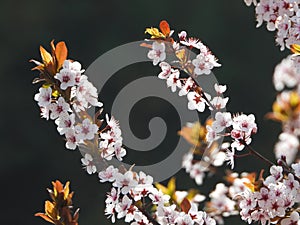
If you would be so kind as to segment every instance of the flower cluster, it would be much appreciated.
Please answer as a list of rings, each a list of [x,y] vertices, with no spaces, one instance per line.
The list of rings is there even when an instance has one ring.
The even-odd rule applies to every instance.
[[[285,50],[285,47],[290,48],[292,44],[300,44],[299,33],[300,22],[299,17],[300,16],[299,5],[300,2],[297,0],[262,0],[258,2],[254,1],[253,2],[256,7],[255,7],[257,22],[258,22],[257,27],[261,26],[263,22],[267,22],[267,29],[270,31],[277,31],[276,43],[281,46],[281,50]],[[251,5],[252,0],[245,0],[247,5]]]
[[[141,44],[149,48],[148,57],[162,69],[158,77],[164,80],[173,93],[178,90],[179,96],[186,96],[188,100],[188,109],[203,112],[207,108],[213,112],[212,119],[208,119],[203,126],[199,123],[189,124],[178,133],[194,146],[184,157],[182,166],[195,181],[197,185],[202,185],[206,174],[213,174],[226,160],[234,169],[234,158],[254,155],[270,165],[270,175],[263,180],[261,171],[259,180],[255,180],[256,175],[252,173],[244,173],[240,174],[229,172],[226,177],[224,183],[217,183],[215,189],[209,195],[209,201],[205,203],[204,211],[199,210],[200,204],[205,198],[196,190],[176,191],[175,178],[171,179],[166,187],[161,184],[153,184],[153,177],[141,171],[135,173],[132,166],[129,170],[122,166],[116,168],[108,163],[104,170],[98,169],[98,162],[103,159],[110,160],[114,157],[121,161],[126,154],[126,150],[122,146],[122,134],[118,121],[112,116],[106,115],[105,121],[99,119],[102,109],[93,117],[86,112],[89,107],[103,107],[102,103],[98,101],[97,89],[88,80],[79,62],[68,60],[66,45],[60,41],[56,46],[51,42],[51,54],[40,46],[43,63],[31,60],[38,65],[33,69],[40,71],[40,76],[34,82],[45,82],[34,98],[40,107],[42,117],[55,122],[59,134],[65,136],[67,149],[74,149],[79,145],[84,147],[84,157],[80,160],[89,175],[97,172],[101,183],[108,182],[112,185],[111,190],[107,193],[105,214],[114,223],[117,218],[133,225],[155,224],[153,225],[207,225],[224,224],[223,217],[240,214],[241,219],[250,223],[259,221],[263,224],[299,225],[300,182],[300,163],[294,163],[299,147],[300,125],[300,90],[299,67],[300,63],[299,28],[299,1],[285,0],[281,1],[275,0],[245,0],[247,5],[255,4],[259,27],[265,21],[269,30],[277,30],[277,41],[282,49],[289,47],[295,54],[282,61],[275,69],[274,82],[276,90],[280,92],[273,106],[273,112],[267,116],[283,123],[283,130],[275,147],[275,154],[279,160],[277,166],[257,152],[250,145],[253,136],[258,130],[254,114],[235,114],[224,111],[229,98],[222,95],[227,89],[226,85],[214,85],[214,93],[206,93],[198,83],[196,78],[200,75],[209,75],[212,69],[221,65],[207,47],[196,38],[188,38],[185,30],[179,33],[177,43],[172,37],[173,32],[166,21],[161,22],[159,28],[147,28],[145,32],[151,35],[152,44]],[[77,225],[78,211],[72,216],[70,212],[72,193],[69,193],[68,182],[64,188],[60,182],[54,182],[54,190],[50,192],[53,202],[46,202],[44,214],[36,214],[53,224],[61,224],[62,218],[65,224]],[[223,138],[231,139],[228,143],[221,143]],[[247,149],[249,153],[239,154],[243,149]]]
[[[206,140],[207,131],[206,127],[213,122],[211,120],[207,120],[205,124],[202,125],[198,122],[192,123],[188,123],[187,126],[183,127],[179,133],[182,136],[191,144],[194,146],[188,153],[184,155],[182,163],[182,167],[189,174],[192,179],[194,179],[197,185],[202,185],[205,177],[208,172],[212,174],[214,170],[218,167],[222,166],[226,158],[225,152],[228,147],[228,143],[224,143],[219,147],[216,142],[208,146],[209,144]]]
[[[255,173],[250,174],[245,172],[239,175],[238,173],[233,173],[229,172],[226,176],[226,183],[228,183],[228,187],[223,183],[216,184],[215,188],[209,195],[210,201],[206,202],[206,210],[209,215],[218,221],[219,224],[224,224],[223,217],[227,217],[239,214],[238,206],[240,201],[235,197],[247,189],[246,184],[250,184],[255,177]]]
[[[95,139],[97,144],[101,151],[101,157],[110,160],[114,155],[120,161],[126,152],[122,145],[121,131],[118,122],[113,117],[109,118],[106,114],[106,120],[107,126],[99,132],[99,129],[103,122],[93,118],[87,114],[87,109],[91,107],[103,107],[102,103],[98,101],[98,95],[97,90],[84,74],[84,71],[79,62],[66,59],[67,55],[67,48],[63,42],[59,42],[56,47],[51,41],[52,51],[52,55],[41,47],[41,53],[43,60],[43,64],[33,60],[37,65],[36,69],[40,71],[40,77],[37,82],[43,81],[45,82],[34,98],[37,102],[41,110],[41,116],[44,118],[54,120],[60,135],[64,135],[66,140],[66,148],[74,150],[79,144],[86,145],[91,144],[91,141]],[[87,153],[86,157],[82,162],[86,165],[89,173],[96,173],[96,167],[90,167],[87,161],[92,161],[92,156]],[[53,70],[49,70],[49,65],[59,61],[60,63]],[[64,57],[58,59],[62,54]],[[59,47],[59,52],[55,53]]]
[[[113,155],[121,161],[126,152],[122,145],[122,139],[121,132],[118,121],[106,114],[106,126],[103,126],[103,121],[96,118],[102,113],[100,109],[93,119],[87,112],[88,107],[102,107],[102,103],[99,102],[96,88],[88,80],[84,73],[79,62],[64,59],[62,64],[51,67],[53,70],[49,70],[48,64],[54,62],[58,61],[55,52],[55,45],[51,43],[53,49],[52,56],[42,48],[41,54],[44,61],[40,63],[34,60],[38,65],[35,69],[37,69],[41,72],[40,77],[36,82],[46,81],[35,96],[44,118],[54,120],[57,127],[58,132],[66,137],[66,147],[70,149],[75,149],[79,144],[84,146],[91,151],[85,153],[81,161],[88,174],[93,174],[98,171],[97,164],[100,159],[104,159],[111,160]],[[116,217],[132,224],[188,224],[213,224],[217,223],[204,212],[198,210],[198,205],[199,195],[194,194],[192,199],[187,199],[188,192],[179,192],[174,190],[173,194],[169,195],[154,187],[152,177],[142,172],[137,173],[130,170],[124,171],[109,165],[105,170],[101,170],[98,174],[101,182],[111,182],[113,187],[107,196],[105,213],[114,223]],[[38,214],[48,221],[50,221],[47,216],[50,216],[53,223],[60,218],[58,214],[54,214],[52,204],[50,211],[47,202],[46,215]],[[155,208],[149,209],[144,204],[146,200]],[[60,42],[57,46],[61,46]]]
[[[158,76],[161,79],[166,80],[167,85],[174,93],[178,88],[179,92],[179,96],[187,96],[188,101],[188,108],[191,110],[196,110],[200,112],[204,111],[207,105],[211,110],[216,108],[221,109],[225,108],[229,98],[223,98],[222,93],[224,92],[223,87],[218,88],[222,92],[217,92],[217,97],[212,98],[210,94],[204,92],[195,79],[198,75],[202,75],[204,74],[209,75],[214,67],[220,67],[220,65],[215,57],[211,52],[199,39],[193,38],[188,38],[186,31],[182,31],[178,34],[179,40],[177,43],[171,36],[173,32],[168,32],[168,35],[163,35],[165,30],[170,30],[169,25],[164,20],[160,24],[161,33],[157,28],[147,28],[146,32],[153,36],[150,37],[155,40],[152,45],[143,45],[152,49],[148,53],[148,58],[153,60],[153,65],[160,65],[161,71]],[[194,59],[190,59],[191,55],[193,49],[198,53]],[[188,77],[180,76],[180,69],[190,75]],[[174,58],[171,64],[165,61],[168,58]]]
[[[282,123],[282,132],[279,136],[279,140],[276,144],[274,149],[276,158],[280,159],[284,155],[288,164],[291,164],[295,159],[298,152],[299,145],[300,127],[300,70],[297,69],[295,62],[292,55],[291,55],[284,59],[283,59],[281,63],[276,66],[273,77],[273,82],[276,90],[279,92],[277,96],[276,100],[273,105],[273,112],[268,114],[267,113],[267,117],[274,120]]]
[[[275,68],[273,76],[273,83],[276,90],[277,91],[281,91],[285,88],[291,88],[296,89],[299,94],[300,92],[300,71],[297,71],[297,65],[294,60],[293,55],[289,55],[289,56],[282,60]]]
[[[270,168],[270,175],[266,179],[262,181],[260,185],[256,186],[254,190],[250,190],[248,189],[238,195],[241,197],[239,205],[241,209],[240,214],[242,219],[250,223],[254,221],[259,221],[263,224],[270,224],[270,222],[284,225],[287,224],[299,224],[299,214],[293,207],[300,202],[300,196],[299,175],[294,170],[288,173],[284,173],[284,167],[275,165]],[[294,169],[299,169],[300,164],[293,164]],[[293,174],[294,171],[297,175]]]
[[[62,135],[65,135],[66,141],[66,147],[69,149],[75,149],[78,144],[83,142],[86,140],[92,140],[96,135],[99,127],[87,118],[80,123],[75,123],[76,112],[84,111],[91,106],[96,106],[101,107],[102,103],[98,102],[97,97],[97,89],[88,81],[86,76],[82,74],[81,65],[77,62],[72,62],[65,59],[62,69],[53,77],[60,81],[60,90],[65,90],[70,87],[71,94],[70,99],[66,99],[60,95],[56,96],[57,94],[55,89],[49,85],[44,86],[39,89],[39,93],[36,94],[34,98],[38,103],[41,109],[42,115],[43,118],[55,120],[58,132]],[[74,81],[76,76],[76,82]]]
[[[226,158],[232,166],[233,170],[234,164],[235,150],[241,151],[242,150],[251,143],[252,139],[251,136],[257,132],[257,126],[255,122],[255,118],[253,114],[248,115],[242,114],[232,115],[228,112],[217,112],[215,115],[215,119],[212,124],[207,126],[207,130],[206,139],[209,143],[211,143],[217,140],[222,137],[231,137],[232,143],[230,144],[231,150],[227,149],[227,156]]]
[[[130,170],[122,173],[116,168],[110,166],[104,171],[99,173],[100,181],[104,182],[108,181],[114,184],[111,190],[107,195],[105,213],[114,224],[116,217],[119,219],[124,218],[125,222],[129,222],[133,225],[140,224],[159,224],[164,225],[175,224],[179,225],[190,224],[188,225],[196,224],[203,225],[201,224],[215,225],[216,221],[210,217],[203,211],[199,211],[196,203],[185,198],[178,203],[178,197],[176,203],[172,199],[173,193],[166,194],[161,190],[154,187],[152,177],[142,172],[136,173]],[[187,197],[187,193],[176,193],[173,194],[178,196],[182,194]]]

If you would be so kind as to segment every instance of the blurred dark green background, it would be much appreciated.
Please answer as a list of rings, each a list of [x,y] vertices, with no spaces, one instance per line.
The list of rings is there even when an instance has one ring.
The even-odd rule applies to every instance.
[[[245,7],[243,0],[175,1],[87,1],[67,0],[39,1],[35,0],[21,1],[1,1],[0,5],[1,43],[0,60],[1,82],[1,130],[2,154],[0,163],[1,183],[1,224],[10,225],[28,224],[33,225],[48,224],[39,218],[34,218],[33,213],[43,210],[44,199],[48,198],[46,187],[51,187],[51,181],[57,179],[64,181],[71,180],[71,187],[75,192],[74,205],[81,208],[80,225],[109,224],[103,213],[104,197],[109,186],[99,184],[97,176],[89,176],[81,169],[79,152],[71,152],[64,149],[64,142],[57,132],[53,124],[39,118],[39,110],[32,98],[39,87],[30,83],[37,74],[30,71],[32,65],[27,61],[32,58],[39,59],[38,47],[41,44],[47,48],[49,43],[53,38],[57,41],[65,40],[69,49],[69,57],[80,61],[85,68],[103,53],[121,44],[145,38],[144,33],[145,27],[157,26],[162,19],[168,20],[172,28],[178,32],[185,28],[189,34],[200,38],[207,44],[219,59],[222,67],[213,71],[221,84],[225,82],[228,86],[227,94],[231,97],[228,109],[233,112],[255,113],[259,127],[259,132],[254,138],[253,145],[257,150],[273,159],[272,148],[280,129],[279,125],[264,119],[264,114],[271,110],[271,105],[275,95],[271,81],[274,67],[288,52],[281,53],[274,43],[274,33],[267,32],[265,28],[256,29],[254,9]],[[263,166],[253,157],[236,162],[238,171],[247,170],[247,171],[258,170]],[[184,172],[180,172],[177,179],[179,188],[183,189],[195,185]],[[231,219],[228,223],[243,224]],[[206,187],[201,187],[201,191],[206,191]]]

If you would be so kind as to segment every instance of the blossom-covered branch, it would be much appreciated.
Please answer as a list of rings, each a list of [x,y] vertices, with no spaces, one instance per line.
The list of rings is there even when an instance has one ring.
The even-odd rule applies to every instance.
[[[251,147],[252,137],[258,130],[254,114],[224,112],[229,99],[223,96],[228,86],[215,83],[213,93],[208,93],[196,79],[200,76],[209,76],[214,68],[221,66],[210,50],[199,39],[188,37],[185,31],[179,32],[177,41],[172,36],[174,32],[166,21],[161,21],[158,28],[147,28],[145,33],[150,34],[150,39],[146,39],[142,46],[148,48],[148,58],[152,60],[154,66],[159,66],[161,70],[157,78],[164,80],[173,93],[178,90],[178,96],[187,96],[189,109],[201,112],[208,110],[212,112],[212,116],[204,124],[190,123],[179,132],[194,148],[183,157],[182,166],[199,185],[203,184],[206,173],[213,173],[227,161],[234,168],[235,160],[252,154],[270,165],[270,175],[264,178],[262,170],[258,178],[255,173],[241,173],[227,172],[223,183],[217,183],[215,188],[209,195],[203,211],[198,204],[206,198],[194,190],[176,191],[175,178],[171,178],[167,186],[153,183],[153,177],[141,171],[135,171],[133,166],[127,170],[121,166],[117,169],[109,163],[113,157],[120,161],[125,157],[126,151],[122,143],[123,139],[119,122],[112,116],[106,115],[100,119],[103,105],[99,100],[97,90],[85,74],[79,62],[67,58],[67,48],[64,42],[59,42],[56,46],[52,40],[50,53],[40,46],[42,61],[30,60],[38,65],[32,69],[41,72],[33,83],[43,83],[34,97],[41,111],[41,118],[53,120],[57,127],[57,131],[66,139],[66,148],[74,150],[79,146],[84,148],[81,161],[88,174],[98,173],[100,183],[109,182],[113,186],[107,194],[105,214],[114,223],[117,218],[133,225],[150,224],[175,225],[212,225],[224,223],[223,217],[240,214],[241,219],[250,223],[260,221],[263,225],[272,223],[287,225],[299,224],[300,182],[300,162],[295,162],[299,150],[300,122],[300,80],[299,1],[285,0],[245,0],[247,5],[255,4],[258,26],[266,21],[268,30],[277,31],[276,41],[282,49],[289,48],[294,54],[286,58],[275,68],[274,79],[275,89],[279,92],[272,113],[268,113],[267,117],[281,122],[283,130],[275,147],[275,154],[278,159],[277,163],[273,163]],[[78,212],[72,215],[70,210],[72,194],[69,193],[68,182],[64,187],[57,181],[53,183],[54,189],[50,193],[53,202],[47,201],[45,205],[45,213],[36,214],[53,224],[77,224]],[[87,110],[94,106],[97,110],[96,116],[91,116]],[[99,167],[99,162],[106,164],[105,169]],[[220,144],[221,138],[227,141]]]
[[[253,149],[250,145],[252,140],[251,136],[257,132],[257,128],[254,115],[237,114],[233,115],[228,112],[222,112],[218,111],[214,116],[213,120],[208,120],[205,128],[198,124],[190,125],[190,128],[184,128],[180,134],[193,144],[195,148],[183,158],[183,166],[190,175],[199,185],[203,183],[205,172],[210,171],[210,167],[221,166],[224,160],[228,160],[233,170],[234,166],[234,159],[250,155],[253,155],[264,161],[274,168],[276,167],[272,162]],[[146,33],[152,34],[151,38],[154,42],[147,56],[152,59],[155,66],[161,61],[159,65],[163,71],[157,77],[167,80],[167,85],[174,93],[178,87],[180,96],[183,93],[187,94],[189,102],[188,108],[192,110],[196,109],[200,112],[204,112],[206,104],[212,110],[219,110],[225,108],[228,98],[224,101],[221,94],[226,90],[226,86],[215,84],[215,91],[220,94],[217,98],[221,102],[218,107],[210,102],[211,97],[206,93],[202,89],[197,82],[194,82],[197,75],[209,74],[213,66],[208,69],[200,71],[198,69],[199,64],[194,64],[196,59],[190,59],[186,51],[180,48],[181,44],[187,46],[191,49],[195,48],[202,53],[203,48],[199,47],[204,45],[197,39],[193,38],[186,40],[186,32],[180,32],[178,36],[180,40],[177,44],[171,36],[164,33],[166,22],[162,22],[160,26],[161,33],[157,28],[146,29]],[[284,208],[284,213],[275,216],[271,213],[265,213],[265,218],[261,221],[264,223],[272,221],[282,221],[284,223],[289,220],[289,212],[291,208],[296,209],[299,201],[296,196],[294,201],[289,206]],[[296,186],[296,193],[299,193],[298,182],[299,178],[287,164],[285,155],[280,155],[280,159],[278,168],[282,169],[285,179],[295,179],[295,183],[291,183]],[[293,118],[298,119],[298,102],[295,97],[288,102],[294,105],[287,109],[285,119]],[[220,205],[218,213],[214,213],[210,214],[220,223],[224,223],[221,217],[235,214],[227,213]],[[233,198],[235,196],[231,194],[231,200],[224,204],[225,208],[235,208],[239,206],[244,210],[243,204]],[[289,58],[294,61],[286,73],[295,71],[295,74],[299,73],[298,64],[298,53]],[[230,137],[231,143],[225,143],[220,147],[212,145],[221,137]],[[241,218],[250,222],[260,219],[252,219],[251,216],[259,218],[261,217],[255,213],[260,211],[251,211],[248,218],[242,216]],[[171,52],[175,57],[172,66],[165,62],[166,54]],[[291,74],[291,81],[287,81],[283,76],[279,82],[289,82],[291,88],[293,82],[297,84],[296,75]],[[210,194],[215,199],[223,199],[221,193],[226,193],[226,188],[222,191],[215,191],[216,194]],[[179,78],[180,74],[179,69],[189,74],[189,78],[185,79]],[[249,152],[245,154],[236,154],[236,150],[241,151],[246,147]],[[294,52],[299,49],[298,45],[294,44],[289,46]],[[213,58],[209,57],[205,58],[205,50],[202,59],[207,62]],[[234,194],[240,194],[244,197],[245,188]],[[199,154],[203,156],[200,161],[194,159]],[[187,135],[187,129],[190,129],[193,134]],[[282,110],[277,106],[277,111],[282,114]],[[293,122],[289,121],[293,128],[296,126]],[[290,116],[295,110],[296,115]],[[202,62],[202,69],[206,67]],[[165,46],[172,50],[167,51]],[[179,66],[174,64],[179,61]],[[196,139],[192,140],[194,134]],[[204,155],[205,151],[210,153]],[[283,107],[289,104],[282,104]],[[294,3],[289,3],[290,7]],[[201,95],[206,97],[201,99]],[[266,181],[271,179],[269,176]],[[299,164],[293,164],[294,167]],[[299,144],[294,147],[298,148]],[[265,180],[261,177],[262,182]],[[297,129],[289,129],[294,131]],[[295,217],[295,212],[292,216]],[[274,117],[279,116],[275,114]],[[221,184],[216,186],[220,187]]]
[[[33,69],[40,71],[39,77],[33,83],[44,82],[35,98],[41,110],[41,116],[46,119],[55,120],[59,134],[64,135],[66,140],[66,148],[75,150],[77,146],[82,146],[90,151],[85,153],[81,161],[89,174],[99,172],[100,183],[111,182],[113,187],[107,195],[105,214],[114,222],[116,217],[132,224],[169,224],[171,223],[182,224],[188,221],[194,224],[201,224],[214,225],[215,221],[202,211],[198,211],[197,206],[193,200],[183,199],[178,209],[178,202],[175,203],[168,194],[165,194],[154,186],[152,177],[142,172],[134,172],[131,167],[128,171],[122,167],[118,168],[109,165],[109,161],[114,157],[121,161],[127,152],[122,146],[122,140],[121,131],[118,121],[113,118],[106,115],[106,126],[103,120],[98,118],[101,114],[102,110],[98,110],[95,117],[89,115],[87,109],[91,107],[103,107],[102,103],[98,101],[98,96],[96,88],[88,80],[79,62],[67,59],[67,49],[64,42],[60,42],[56,46],[51,41],[51,55],[41,46],[40,50],[43,61],[42,63],[32,60],[38,66]],[[97,168],[99,161],[105,161],[107,167],[103,170]]]

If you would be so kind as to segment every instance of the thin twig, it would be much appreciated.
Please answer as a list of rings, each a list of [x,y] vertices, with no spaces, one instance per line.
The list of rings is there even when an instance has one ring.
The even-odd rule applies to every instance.
[[[266,158],[262,155],[256,151],[249,145],[246,144],[245,146],[247,147],[251,154],[257,157],[265,162],[271,166],[276,165],[268,159]]]

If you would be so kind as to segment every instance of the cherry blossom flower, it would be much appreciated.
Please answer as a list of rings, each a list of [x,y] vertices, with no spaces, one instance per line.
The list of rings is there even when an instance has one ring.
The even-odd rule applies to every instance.
[[[132,171],[128,171],[124,174],[118,173],[116,173],[115,178],[115,182],[113,184],[114,188],[115,187],[121,188],[121,193],[125,195],[126,194],[133,188],[137,186],[138,182],[133,178],[133,173]]]
[[[168,202],[170,198],[170,196],[168,195],[163,194],[161,191],[162,190],[158,190],[154,188],[152,190],[151,188],[151,193],[149,194],[149,198],[151,199],[153,204],[161,206]]]
[[[132,204],[132,200],[126,195],[124,195],[121,202],[117,203],[116,208],[115,207],[117,214],[118,212],[117,217],[119,219],[125,217],[125,222],[129,222],[133,220],[133,216],[134,216],[133,212],[136,210],[134,206]]]
[[[113,141],[118,141],[118,139],[119,139],[121,135],[121,131],[119,123],[113,116],[109,119],[109,117],[107,113],[106,115],[106,120],[107,124],[109,127],[111,131],[111,135],[117,138]]]
[[[73,71],[65,68],[63,68],[54,76],[56,79],[60,81],[60,87],[62,90],[66,90],[69,87],[73,87],[75,84],[76,72]]]
[[[202,214],[202,218],[204,222],[203,224],[210,225],[216,225],[216,221],[212,218],[205,212],[200,213]],[[199,223],[199,225],[201,224],[203,223]]]
[[[171,224],[175,224],[175,221],[179,214],[178,210],[177,212],[176,210],[176,206],[177,205],[173,204],[169,206],[158,205],[157,208],[157,212],[158,222],[163,225]]]
[[[83,167],[84,165],[86,169],[88,174],[91,174],[96,173],[97,169],[93,162],[93,159],[91,155],[87,153],[86,153],[84,157],[84,158],[81,159],[81,161],[83,165]]]
[[[244,114],[240,114],[242,115],[235,116],[233,119],[233,124],[232,122],[233,128],[233,129],[241,131],[246,133],[247,134],[256,133],[257,129],[257,126],[255,122],[255,116],[252,114],[248,115],[248,116]]]
[[[100,135],[103,140],[107,140],[104,142],[102,142],[102,148],[109,147],[114,145],[119,142],[120,143],[122,143],[121,131],[119,127],[119,122],[113,118],[112,116],[110,120],[108,115],[106,115],[106,119],[108,128],[109,130],[106,132],[102,132]]]
[[[117,174],[118,170],[119,169],[115,168],[111,165],[107,167],[106,170],[102,171],[100,171],[98,175],[100,179],[101,184],[102,183],[107,182],[114,182],[115,180],[115,175]]]
[[[288,133],[284,132],[279,135],[279,142],[277,142],[274,148],[275,155],[277,159],[279,159],[283,156],[285,156],[287,164],[291,164],[294,160],[298,151],[298,149],[300,144],[298,139],[295,135]]]
[[[69,114],[65,112],[63,113],[61,113],[58,119],[55,120],[56,126],[57,124],[57,129],[60,134],[61,135],[65,134],[69,129],[73,129],[74,128],[75,120],[75,113]]]
[[[134,215],[134,219],[135,221],[130,224],[133,225],[152,225],[152,223],[150,223],[148,219],[143,214],[139,212],[135,212]]]
[[[249,183],[251,183],[251,180],[249,180],[248,173],[242,173],[240,178],[237,173],[236,176],[232,184],[229,188],[229,197],[230,195],[233,199],[243,192],[244,192],[248,189],[246,185],[244,184]]]
[[[212,127],[215,132],[219,133],[223,131],[226,128],[232,125],[233,120],[232,122],[231,114],[228,112],[217,112],[215,116],[215,120],[212,124]]]
[[[201,53],[197,55],[196,59],[194,59],[193,58],[192,63],[195,67],[194,72],[196,75],[200,75],[205,74],[207,75],[211,73],[211,71],[214,67],[218,67],[221,66],[217,61],[214,56],[210,53],[202,53],[201,51]]]
[[[153,65],[157,65],[160,62],[165,60],[166,58],[165,48],[165,44],[164,43],[154,42],[152,45],[152,51],[151,49],[148,53],[148,58],[152,60],[153,60]]]
[[[143,171],[140,171],[138,175],[138,186],[145,188],[152,187],[153,181],[153,177],[144,173]]]
[[[39,106],[42,107],[46,107],[50,105],[51,101],[52,89],[50,87],[46,88],[41,87],[40,89],[39,87],[39,93],[35,94],[34,99],[36,101],[37,101]]]
[[[162,62],[158,65],[160,66],[162,71],[158,76],[158,78],[163,79],[168,79],[168,78],[170,75],[172,70],[170,65],[169,64],[165,62]]]
[[[300,84],[300,73],[297,73],[294,61],[292,60],[292,56],[288,56],[288,57],[282,60],[281,63],[276,66],[275,69],[273,76],[273,82],[276,90],[278,91],[282,91],[285,86],[289,88],[292,88]]]
[[[219,138],[220,136],[217,135],[217,133],[211,126],[207,125],[206,128],[207,132],[206,137],[206,141],[209,143],[211,143]]]
[[[190,91],[187,95],[188,101],[189,99],[188,105],[188,109],[192,110],[196,110],[195,109],[200,112],[203,112],[205,109],[205,104],[206,104],[204,99],[196,92],[192,91],[191,93]]]
[[[252,140],[249,136],[247,137],[245,137],[243,132],[236,130],[232,130],[230,134],[231,136],[234,140],[231,144],[232,149],[233,148],[236,148],[236,150],[240,151],[244,149],[245,145],[249,145],[250,144]]]
[[[150,193],[154,187],[153,186],[153,177],[149,175],[146,175],[144,172],[140,171],[136,177],[138,183],[132,190],[134,200],[137,201],[144,197]]]
[[[82,69],[82,67],[80,63],[76,61],[66,60],[65,60],[63,64],[63,68],[66,69],[73,70],[71,71],[77,72],[81,74],[86,70]]]
[[[229,161],[227,162],[230,166],[231,164],[231,169],[235,168],[234,167],[234,162],[235,152],[235,148],[231,148],[231,150],[229,149],[227,149],[226,154],[225,161]]]
[[[78,135],[78,138],[82,140],[92,140],[95,136],[96,133],[97,135],[98,127],[97,125],[92,123],[88,118],[87,118],[83,120],[81,124],[75,126],[75,129]]]
[[[219,95],[225,92],[227,88],[227,86],[225,85],[218,85],[217,82],[214,86],[214,88],[218,95]]]
[[[226,106],[229,99],[228,97],[224,98],[221,97],[221,96],[217,96],[215,97],[210,101],[211,105],[213,105],[214,106],[216,110],[224,109]],[[211,110],[211,107],[210,108]]]
[[[300,220],[299,213],[295,211],[293,211],[290,215],[290,217],[288,218],[286,218],[281,221],[281,225],[298,225],[300,224]]]
[[[207,211],[211,211],[210,215],[217,219],[218,215],[222,215],[227,216],[236,214],[236,209],[235,211],[236,206],[236,202],[229,198],[228,194],[228,190],[230,190],[222,183],[218,183],[215,188],[209,195],[211,201],[206,204],[209,205],[209,210]],[[220,217],[219,220],[223,220]]]
[[[178,38],[179,36],[180,41],[184,41],[185,40],[187,36],[187,32],[185,31],[180,31],[182,32],[178,33]]]
[[[114,146],[114,151],[116,158],[120,161],[122,161],[124,156],[126,155],[126,151],[125,148],[124,148],[120,145],[123,145],[119,142],[117,142]]]
[[[290,193],[291,194],[296,195],[298,190],[299,190],[299,186],[300,186],[298,181],[296,180],[295,179],[293,174],[289,173],[287,178],[283,180],[283,183],[286,187],[286,191]]]
[[[41,111],[40,116],[41,114],[41,118],[46,118],[44,119],[49,120],[50,113],[49,106],[45,106],[47,107],[41,107],[40,109]]]
[[[216,167],[222,166],[223,165],[226,158],[226,156],[225,152],[221,151],[218,151],[214,150],[211,154],[210,156],[211,160],[211,164]],[[221,147],[221,149],[227,149],[223,147],[224,142]]]
[[[80,141],[80,139],[73,129],[69,129],[65,134],[66,140],[66,148],[73,150],[76,148]]]
[[[185,168],[185,170],[188,174],[191,170],[192,166],[193,155],[190,151],[189,153],[185,154],[182,161],[182,168]]]
[[[172,70],[172,72],[168,78],[167,79],[167,86],[170,87],[172,92],[175,92],[176,90],[176,88],[181,88],[182,86],[181,82],[179,78],[180,74],[179,70]]]
[[[266,225],[270,224],[270,218],[266,211],[260,210],[254,210],[254,212],[253,210],[249,216],[248,221],[248,223],[250,223],[254,220],[255,221],[259,221],[262,225]]]
[[[189,77],[184,84],[184,85],[179,92],[179,96],[187,95],[189,91],[193,88],[195,84],[192,78]]]
[[[68,103],[66,103],[63,97],[59,97],[56,103],[51,103],[49,107],[50,112],[50,118],[54,120],[55,119],[59,117],[61,115],[67,113],[70,109],[70,107]]]
[[[205,172],[207,171],[207,167],[204,166],[200,163],[202,162],[198,162],[198,163],[193,164],[190,172],[190,177],[194,179],[196,183],[196,184],[201,185],[203,182],[203,180],[205,176]]]
[[[257,204],[258,202],[259,207],[263,208],[267,206],[269,201],[271,201],[271,198],[274,197],[272,192],[270,193],[268,189],[264,187],[262,187],[258,193],[254,193],[256,194],[256,198],[258,199]]]
[[[270,169],[270,173],[271,175],[266,178],[264,182],[265,185],[267,185],[271,183],[275,183],[276,181],[280,181],[283,177],[282,171],[283,173],[283,168],[280,166],[271,166]]]
[[[181,44],[186,46],[190,48],[190,49],[194,48],[198,49],[202,52],[208,52],[208,48],[197,38],[191,37],[187,38],[187,34],[186,31],[182,31],[178,34],[180,41]]]
[[[120,196],[120,190],[113,187],[112,187],[110,192],[108,194],[107,192],[107,197],[105,201],[106,204],[115,204],[113,205],[117,204]]]
[[[116,209],[115,208],[115,204],[107,204],[105,208],[105,216],[106,214],[107,218],[111,218],[112,223],[115,223],[116,219],[115,218]]]
[[[180,215],[176,218],[175,223],[179,225],[193,225],[194,223],[190,215],[186,214],[182,214],[184,215]]]
[[[105,141],[100,141],[99,146],[99,147],[101,150],[101,157],[104,159],[109,160],[107,161],[111,160],[114,155],[115,151],[114,147],[110,144],[108,144],[108,140],[103,140]]]
[[[290,166],[292,167],[294,171],[296,176],[300,178],[300,162],[296,163],[295,163]]]
[[[271,218],[273,218],[277,216],[281,217],[285,216],[285,212],[284,203],[283,199],[279,198],[278,199],[274,198],[272,198],[268,203],[267,207],[269,208],[269,214]]]
[[[79,62],[75,61],[65,60],[63,64],[63,69],[66,69],[71,71],[75,73],[75,85],[78,85],[80,82],[80,80],[82,73],[86,70],[82,69],[82,68],[81,64]]]

